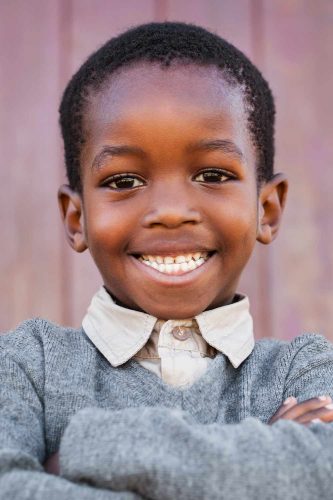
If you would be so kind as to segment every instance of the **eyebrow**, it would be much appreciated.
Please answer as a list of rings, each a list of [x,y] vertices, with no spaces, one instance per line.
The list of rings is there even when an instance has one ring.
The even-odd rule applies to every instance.
[[[244,157],[241,151],[235,143],[229,140],[217,139],[212,140],[203,140],[190,144],[186,149],[187,153],[191,153],[200,151],[204,152],[219,151],[233,156],[242,161]],[[110,157],[118,157],[132,155],[134,156],[145,157],[146,155],[145,151],[138,147],[125,145],[113,146],[108,145],[103,147],[102,150],[97,154],[92,163],[92,169],[97,171],[102,168],[105,160]]]
[[[115,157],[126,156],[130,155],[143,157],[146,156],[145,152],[141,148],[134,146],[123,145],[117,146],[111,146],[107,145],[109,146],[104,146],[94,159],[92,163],[92,169],[97,170],[101,169],[105,160],[110,157]]]
[[[229,140],[219,139],[215,139],[213,140],[204,140],[190,144],[187,148],[187,152],[208,151],[206,152],[215,151],[220,151],[227,154],[234,156],[239,160],[243,160],[244,156],[242,152],[238,146],[233,142]]]

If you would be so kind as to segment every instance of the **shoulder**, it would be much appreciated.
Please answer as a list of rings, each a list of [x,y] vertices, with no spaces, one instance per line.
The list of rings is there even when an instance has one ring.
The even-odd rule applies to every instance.
[[[265,369],[267,372],[273,370],[278,378],[282,378],[289,383],[307,373],[325,373],[328,371],[333,371],[333,344],[328,341],[324,336],[309,333],[300,335],[289,341],[285,341],[272,339],[264,339],[257,341],[253,353],[255,359],[260,361],[261,367]]]
[[[333,354],[333,344],[328,341],[324,336],[310,333],[307,333],[300,335],[289,341],[273,339],[263,339],[256,342],[254,350],[262,355],[265,354],[269,357],[274,357],[278,356],[290,361],[297,359],[299,363],[303,361],[309,362],[309,359],[318,358],[318,356],[324,358],[328,357],[329,359]]]
[[[29,391],[32,387],[41,402],[43,401],[46,381],[66,382],[66,370],[70,375],[73,383],[73,374],[77,373],[77,366],[82,370],[83,363],[89,363],[96,354],[96,351],[82,329],[76,329],[59,325],[41,318],[35,318],[23,322],[15,329],[0,336],[0,378],[2,385],[6,385],[9,392],[19,390]]]
[[[73,343],[78,339],[83,339],[84,335],[82,329],[74,329],[69,327],[65,327],[41,318],[33,318],[22,322],[13,330],[0,335],[0,354],[12,357],[16,359],[27,359],[32,358],[36,361],[38,357],[42,357],[45,351],[50,347],[56,350],[67,344]]]

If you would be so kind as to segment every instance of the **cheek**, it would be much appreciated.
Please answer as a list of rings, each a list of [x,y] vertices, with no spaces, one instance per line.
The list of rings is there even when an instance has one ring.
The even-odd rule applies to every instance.
[[[133,231],[133,218],[129,211],[120,210],[111,206],[110,204],[105,204],[93,207],[89,212],[89,216],[86,220],[85,229],[88,246],[93,255],[118,253],[125,250],[130,236]]]
[[[216,206],[216,214],[218,218],[218,230],[224,243],[231,246],[247,245],[255,242],[257,230],[257,204],[252,200],[246,200],[243,196],[238,199],[234,199],[232,203],[221,204],[219,208]]]

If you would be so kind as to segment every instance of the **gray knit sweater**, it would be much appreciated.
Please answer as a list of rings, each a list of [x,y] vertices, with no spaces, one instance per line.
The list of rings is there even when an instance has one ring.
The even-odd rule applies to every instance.
[[[333,424],[312,424],[306,427],[291,421],[279,421],[271,427],[266,423],[287,396],[293,395],[302,400],[321,395],[333,394],[333,348],[323,337],[312,335],[301,336],[290,342],[263,340],[257,342],[253,352],[239,368],[235,369],[223,354],[218,354],[204,375],[190,387],[181,390],[168,385],[133,359],[121,367],[113,368],[93,345],[83,331],[66,328],[38,319],[25,322],[15,331],[0,337],[0,499],[55,500],[100,500],[148,498],[178,500],[213,499],[236,500],[333,499]],[[47,457],[60,448],[61,477],[44,473],[42,464]]]

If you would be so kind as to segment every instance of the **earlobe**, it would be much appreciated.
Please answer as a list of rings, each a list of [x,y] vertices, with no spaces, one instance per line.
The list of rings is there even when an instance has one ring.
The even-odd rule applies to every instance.
[[[82,252],[87,249],[86,239],[85,238],[82,202],[81,196],[67,185],[61,185],[58,191],[58,201],[61,214],[65,229],[67,239],[71,247],[78,252]]]
[[[272,179],[264,184],[260,190],[258,204],[258,225],[257,240],[264,244],[269,244],[275,239],[280,225],[283,212],[285,205],[288,186],[287,180],[284,174],[275,174]]]

